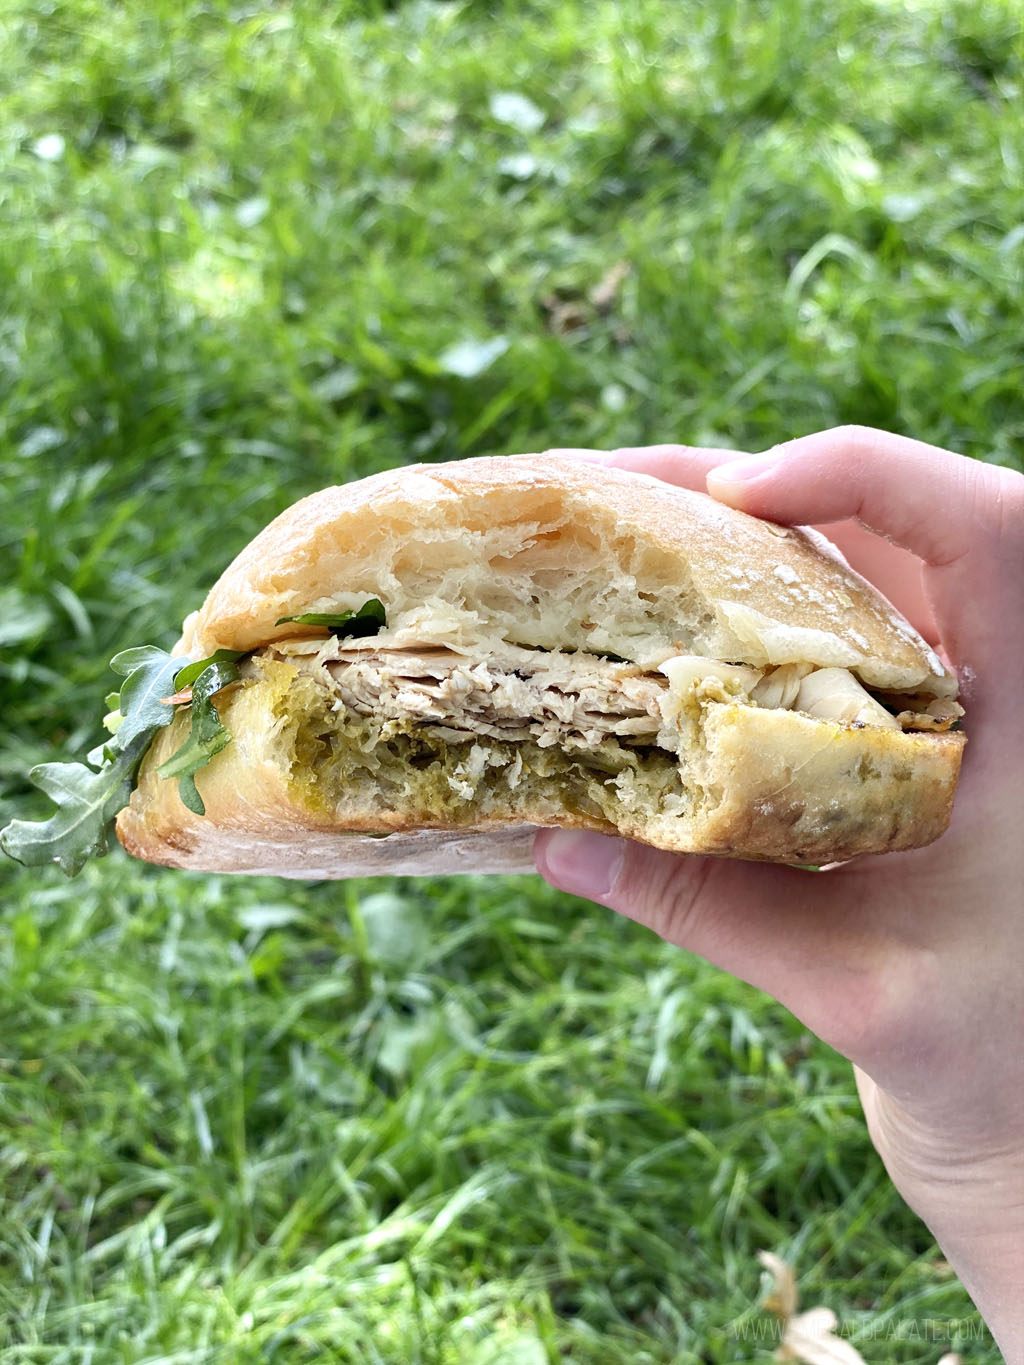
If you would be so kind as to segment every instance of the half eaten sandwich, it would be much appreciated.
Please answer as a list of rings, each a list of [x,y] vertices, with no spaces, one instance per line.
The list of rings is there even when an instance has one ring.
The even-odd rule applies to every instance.
[[[816,533],[765,523],[653,478],[539,455],[407,468],[312,494],[282,514],[239,554],[185,626],[176,653],[200,660],[224,649],[237,653],[237,678],[211,697],[229,741],[194,776],[203,815],[183,804],[177,783],[158,771],[183,744],[190,724],[188,691],[146,755],[116,833],[131,854],[169,866],[314,878],[368,874],[529,871],[531,838],[538,826],[561,826],[619,834],[679,852],[818,864],[927,844],[948,824],[962,751],[956,680],[913,628]]]

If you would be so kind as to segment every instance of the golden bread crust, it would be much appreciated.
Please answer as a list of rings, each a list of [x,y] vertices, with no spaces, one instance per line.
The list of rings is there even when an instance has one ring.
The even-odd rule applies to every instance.
[[[949,823],[965,740],[961,733],[907,733],[871,726],[859,728],[783,710],[761,711],[740,704],[709,707],[704,729],[709,758],[707,780],[723,794],[701,825],[702,852],[794,863],[840,861],[865,853],[895,852],[926,845],[941,835]]]
[[[868,685],[952,695],[956,685],[928,645],[871,585],[852,570],[824,538],[804,528],[781,528],[721,505],[709,497],[641,475],[564,458],[520,455],[403,468],[309,495],[282,513],[240,553],[213,587],[201,609],[187,620],[179,651],[200,658],[220,647],[248,651],[295,631],[275,622],[340,594],[383,595],[390,624],[428,592],[424,585],[441,576],[452,544],[473,545],[499,526],[513,536],[519,526],[523,545],[543,541],[550,584],[560,565],[568,572],[581,557],[580,528],[585,528],[613,571],[612,548],[633,567],[622,580],[623,602],[604,605],[620,636],[634,625],[639,594],[666,594],[674,583],[686,585],[689,616],[678,621],[677,633],[703,629],[721,657],[760,665],[796,661],[852,668]],[[464,595],[487,594],[512,558],[504,553],[466,569],[457,587]],[[634,658],[667,635],[634,633],[610,651]],[[539,637],[529,642],[551,647],[575,647],[564,640]],[[404,580],[396,581],[393,570],[400,558]]]

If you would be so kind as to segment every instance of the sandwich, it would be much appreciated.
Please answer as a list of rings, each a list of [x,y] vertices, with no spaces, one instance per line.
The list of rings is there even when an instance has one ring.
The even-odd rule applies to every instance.
[[[54,764],[33,771],[61,809],[46,826],[16,820],[1,836],[4,849],[25,861],[57,861],[69,871],[85,852],[103,852],[110,817],[127,851],[169,867],[318,879],[373,874],[527,871],[536,828],[558,826],[617,834],[672,851],[817,865],[926,845],[948,826],[963,747],[956,679],[919,634],[816,531],[767,523],[649,477],[557,457],[523,456],[408,467],[314,493],[285,511],[240,552],[184,626],[174,651],[132,650],[113,661],[127,681],[111,699],[110,736],[71,783]]]

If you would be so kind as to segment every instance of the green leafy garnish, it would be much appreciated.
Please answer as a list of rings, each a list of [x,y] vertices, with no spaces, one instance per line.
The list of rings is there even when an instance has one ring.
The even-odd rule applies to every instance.
[[[37,866],[55,862],[68,877],[77,875],[88,859],[105,855],[109,849],[109,824],[127,802],[131,793],[134,771],[146,747],[142,742],[119,754],[116,760],[104,763],[99,773],[81,763],[46,763],[30,769],[29,779],[48,796],[59,810],[46,822],[12,821],[0,834],[0,846],[6,854],[27,866]]]
[[[28,778],[53,800],[58,809],[47,821],[37,822],[14,820],[0,834],[0,849],[28,867],[56,863],[68,877],[76,874],[90,857],[102,856],[108,851],[111,822],[129,798],[138,766],[155,733],[172,719],[173,707],[163,702],[183,661],[153,646],[120,652],[111,662],[111,667],[126,678],[117,697],[117,709],[123,717],[115,734],[92,755],[99,764],[98,772],[81,763],[46,763],[32,768]]]
[[[209,665],[229,662],[233,663],[243,656],[243,652],[224,649],[219,649],[206,658],[186,665],[175,677],[174,682],[176,691],[181,691],[192,685],[196,681]]]
[[[158,731],[171,721],[178,705],[192,706],[192,726],[187,740],[158,771],[163,776],[178,776],[180,797],[192,812],[202,815],[205,809],[194,782],[194,774],[231,741],[230,732],[222,725],[211,697],[228,683],[237,680],[239,651],[219,650],[208,658],[194,662],[148,645],[121,652],[111,660],[111,668],[125,678],[120,691],[107,696],[109,738],[88,754],[88,763],[48,763],[33,767],[28,776],[59,808],[46,822],[14,820],[0,833],[0,850],[29,867],[56,863],[68,877],[76,875],[90,858],[107,854],[113,817],[128,803],[140,763]],[[170,696],[192,685],[192,702],[172,703]]]
[[[168,723],[174,712],[165,701],[181,667],[182,661],[153,646],[143,646],[122,651],[110,660],[111,669],[125,678],[117,698],[117,709],[124,718],[107,748],[125,749],[138,736],[146,732],[151,739],[154,732]]]
[[[194,775],[231,741],[231,734],[222,723],[212,700],[213,695],[239,678],[239,670],[235,662],[239,655],[230,651],[219,651],[208,659],[188,666],[177,675],[175,682],[179,688],[192,678],[191,727],[188,737],[172,756],[157,768],[158,775],[164,778],[179,777],[179,797],[185,806],[199,816],[205,815],[205,805],[196,787]]]
[[[325,627],[341,637],[363,637],[377,634],[386,624],[385,606],[379,599],[373,598],[368,600],[357,610],[348,610],[337,613],[308,613],[278,618],[276,625],[291,623]]]

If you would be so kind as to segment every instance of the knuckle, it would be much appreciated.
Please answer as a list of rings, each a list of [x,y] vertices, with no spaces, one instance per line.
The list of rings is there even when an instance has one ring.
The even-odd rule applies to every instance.
[[[868,445],[877,442],[879,438],[885,434],[877,429],[866,425],[854,423],[846,423],[834,430],[844,441],[854,445]]]
[[[837,443],[837,452],[839,457],[848,461],[852,460],[861,461],[875,453],[886,434],[870,427],[858,424],[846,424],[837,428],[831,434]]]

